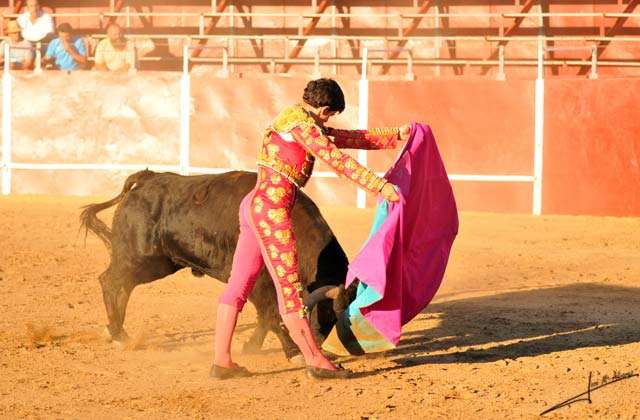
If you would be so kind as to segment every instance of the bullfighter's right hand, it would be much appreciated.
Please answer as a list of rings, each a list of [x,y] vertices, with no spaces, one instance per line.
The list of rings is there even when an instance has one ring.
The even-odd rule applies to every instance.
[[[385,199],[391,202],[398,202],[400,199],[396,191],[396,186],[390,182],[386,182],[380,191],[380,193],[383,197]]]
[[[398,137],[400,141],[404,141],[408,140],[411,130],[411,125],[412,124],[408,123],[398,127]]]

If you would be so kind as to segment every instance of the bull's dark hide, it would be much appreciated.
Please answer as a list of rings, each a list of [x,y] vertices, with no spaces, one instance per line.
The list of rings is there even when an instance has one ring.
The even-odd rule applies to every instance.
[[[114,339],[126,338],[123,326],[127,303],[131,292],[136,285],[158,280],[183,268],[190,268],[196,276],[208,275],[224,282],[228,279],[239,231],[238,211],[241,200],[255,186],[256,173],[237,171],[214,175],[182,176],[172,173],[157,173],[142,170],[128,178],[120,195],[107,202],[87,206],[81,216],[82,225],[97,234],[111,251],[111,263],[100,279],[109,321],[109,332]],[[306,294],[322,286],[344,284],[348,262],[346,255],[316,206],[308,196],[300,191],[292,212],[293,228],[296,237],[301,280]],[[244,349],[255,350],[260,348],[268,330],[275,332],[280,339],[287,357],[291,357],[299,351],[281,326],[274,285],[264,268],[249,299],[257,309],[258,327]],[[346,307],[343,295],[339,301],[320,303],[310,318],[318,341],[328,334],[336,319],[335,308]],[[96,216],[97,212],[117,204],[111,230]]]

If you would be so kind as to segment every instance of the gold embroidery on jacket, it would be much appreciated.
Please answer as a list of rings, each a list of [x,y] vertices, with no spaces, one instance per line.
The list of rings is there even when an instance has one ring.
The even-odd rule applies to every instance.
[[[326,147],[328,146],[328,142],[326,137],[322,136],[317,136],[315,139],[316,144],[320,146]],[[333,150],[339,153],[339,154],[341,153],[337,150]]]
[[[277,116],[272,124],[273,129],[278,132],[287,132],[291,130],[296,126],[304,122],[315,123],[314,119],[308,114],[306,110],[299,105],[293,105],[282,110],[278,116]]]
[[[302,164],[302,169],[300,170],[295,167],[288,164],[276,157],[272,159],[261,152],[258,157],[257,163],[261,166],[270,168],[278,173],[278,176],[285,176],[289,181],[293,182],[296,186],[301,187],[305,185],[311,173],[313,161],[309,161]],[[266,184],[267,183],[262,183],[259,189],[264,189]],[[277,178],[272,178],[272,180]]]
[[[276,156],[280,149],[279,146],[271,144],[267,145],[268,156],[272,158]]]

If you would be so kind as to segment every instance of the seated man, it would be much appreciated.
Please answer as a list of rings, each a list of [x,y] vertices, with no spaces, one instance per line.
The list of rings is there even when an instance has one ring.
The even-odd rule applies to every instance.
[[[4,65],[5,54],[5,45],[8,43],[10,47],[9,58],[10,70],[30,69],[32,68],[34,53],[33,48],[29,42],[21,39],[21,29],[15,20],[9,21],[7,31],[10,39],[0,42],[0,65]]]
[[[81,69],[87,62],[87,54],[85,44],[82,38],[73,35],[73,29],[69,23],[63,23],[58,26],[58,37],[51,41],[42,62],[46,65],[53,63],[58,70],[69,71]]]
[[[97,70],[126,71],[132,68],[132,44],[125,39],[121,27],[116,23],[110,23],[106,29],[107,38],[100,41],[96,47],[95,58],[95,64],[94,68]]]
[[[22,29],[22,35],[24,39],[34,44],[38,42],[46,43],[55,36],[55,29],[52,16],[49,14],[43,11],[38,0],[27,0],[24,13],[18,16],[17,22]]]

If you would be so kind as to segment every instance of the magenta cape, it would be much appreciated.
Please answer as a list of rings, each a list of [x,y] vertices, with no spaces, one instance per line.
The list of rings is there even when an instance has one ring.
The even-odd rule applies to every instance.
[[[434,138],[429,126],[412,122],[411,134],[395,162],[384,177],[399,187],[401,199],[397,204],[381,200],[378,204],[375,222],[369,239],[350,265],[347,277],[347,286],[356,279],[360,280],[356,297],[323,344],[325,350],[341,355],[366,353],[387,350],[395,347],[400,339],[401,327],[423,310],[433,298],[441,283],[454,239],[458,231],[458,218],[456,205],[451,186]]]

